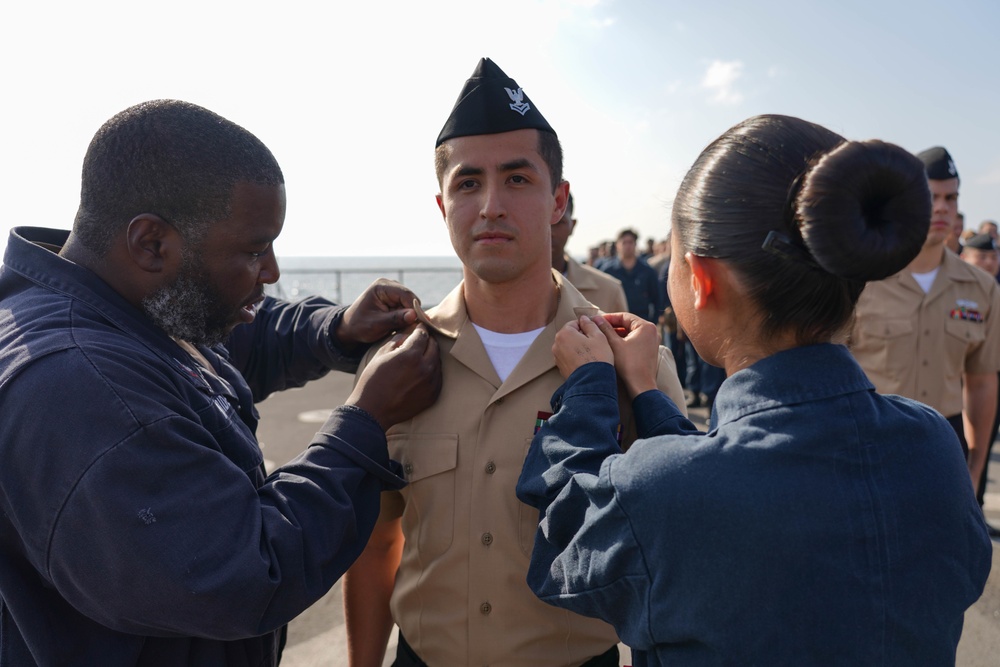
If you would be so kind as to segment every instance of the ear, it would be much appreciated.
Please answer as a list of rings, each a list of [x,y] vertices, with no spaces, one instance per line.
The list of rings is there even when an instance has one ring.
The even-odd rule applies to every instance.
[[[183,240],[181,236],[173,226],[155,214],[145,213],[132,218],[128,226],[126,236],[126,246],[131,260],[139,269],[151,273],[159,273],[172,270],[174,266],[180,263]]]
[[[446,216],[445,207],[443,201],[442,196],[439,192],[435,198],[440,211],[442,215],[442,218],[446,220]]]
[[[690,268],[692,289],[695,296],[694,306],[696,310],[702,310],[706,308],[711,297],[716,296],[717,276],[717,264],[711,259],[698,256],[690,252],[686,252],[684,258]]]
[[[550,226],[558,223],[562,218],[568,204],[568,198],[570,186],[569,181],[562,180],[556,188],[554,193],[556,205],[553,215],[550,221]]]

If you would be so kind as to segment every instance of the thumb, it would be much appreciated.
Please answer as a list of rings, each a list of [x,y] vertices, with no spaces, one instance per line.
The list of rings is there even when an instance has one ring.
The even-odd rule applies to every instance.
[[[621,338],[613,325],[604,318],[605,317],[597,316],[593,320],[599,329],[604,335],[612,349],[615,352],[622,343]]]
[[[580,330],[588,337],[597,334],[600,327],[600,322],[604,320],[598,316],[592,317],[594,318],[584,316],[580,318]]]
[[[427,338],[427,331],[422,325],[418,325],[400,342],[394,348],[405,352],[418,346],[422,347],[426,346]]]

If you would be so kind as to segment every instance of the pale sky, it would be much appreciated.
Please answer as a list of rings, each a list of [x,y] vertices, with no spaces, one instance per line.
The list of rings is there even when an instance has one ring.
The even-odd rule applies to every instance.
[[[78,202],[80,166],[90,138],[104,121],[127,106],[154,98],[177,98],[200,104],[248,128],[267,144],[283,167],[289,201],[285,229],[275,246],[279,256],[453,255],[434,197],[433,143],[461,88],[481,56],[490,57],[523,88],[560,136],[579,223],[568,247],[574,256],[629,225],[645,236],[663,237],[668,232],[670,205],[681,178],[704,147],[733,124],[758,113],[782,113],[819,123],[851,139],[881,138],[917,152],[937,144],[947,147],[961,175],[960,207],[970,228],[987,218],[1000,219],[1000,3],[995,0],[879,0],[714,2],[613,0],[399,1],[365,2],[117,2],[94,0],[87,2],[7,2],[0,11],[3,150],[0,184],[6,208],[0,234],[1,247],[12,225],[70,228]]]

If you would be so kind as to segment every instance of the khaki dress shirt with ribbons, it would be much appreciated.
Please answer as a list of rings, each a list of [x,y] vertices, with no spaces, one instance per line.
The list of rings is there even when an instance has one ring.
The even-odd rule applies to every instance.
[[[945,252],[943,262],[929,292],[925,294],[909,271],[904,270],[881,281],[868,283],[859,300],[849,346],[853,355],[880,393],[901,395],[929,405],[946,417],[958,416],[963,410],[962,375],[1000,371],[1000,292],[996,281],[983,271],[963,261],[951,252]]]

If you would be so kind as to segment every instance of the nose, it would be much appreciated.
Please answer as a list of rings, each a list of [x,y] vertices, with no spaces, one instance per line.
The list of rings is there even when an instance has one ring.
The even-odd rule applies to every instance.
[[[934,213],[942,213],[947,211],[947,201],[945,197],[941,196],[935,196],[932,200],[932,208]]]
[[[272,249],[269,249],[266,255],[262,256],[263,261],[261,267],[258,277],[259,282],[265,284],[274,284],[280,279],[280,271],[276,257]]]
[[[490,220],[495,220],[505,217],[505,209],[503,201],[502,190],[499,184],[488,183],[482,187],[483,196],[482,209],[480,214],[483,219]]]

